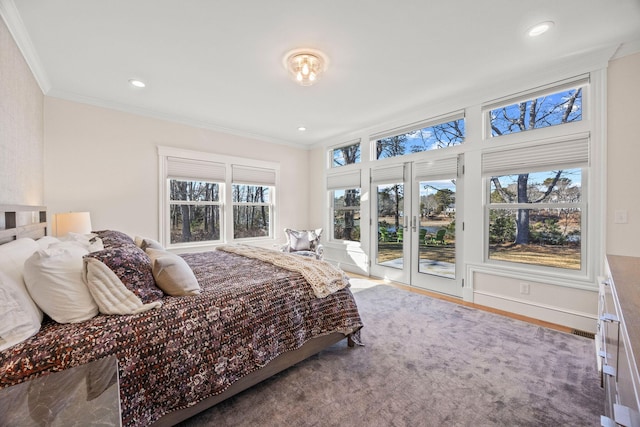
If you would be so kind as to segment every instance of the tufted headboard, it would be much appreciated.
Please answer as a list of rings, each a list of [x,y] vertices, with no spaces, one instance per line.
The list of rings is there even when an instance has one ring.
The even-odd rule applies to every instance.
[[[47,235],[47,216],[46,207],[42,206],[6,205],[0,205],[0,244],[6,243],[13,240],[24,237],[28,237],[36,239]]]

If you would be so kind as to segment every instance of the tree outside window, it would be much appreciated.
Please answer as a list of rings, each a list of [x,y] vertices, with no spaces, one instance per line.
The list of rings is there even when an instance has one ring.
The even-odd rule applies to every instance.
[[[169,179],[170,211],[170,244],[178,243],[212,241],[220,240],[221,211],[220,206],[220,184],[211,182],[177,180],[179,179]]]
[[[336,190],[333,191],[333,238],[339,240],[356,241],[360,242],[360,188]]]
[[[266,237],[270,235],[270,219],[271,215],[270,192],[270,187],[266,186],[241,185],[235,184],[232,187],[233,211],[233,233],[234,239],[241,238]]]
[[[394,136],[378,139],[375,143],[376,159],[380,159],[401,156],[409,154],[455,146],[463,143],[465,135],[465,126],[464,119],[459,119],[414,130]]]
[[[333,149],[332,152],[332,167],[336,167],[345,166],[351,164],[359,163],[361,161],[360,154],[360,142],[353,144]]]

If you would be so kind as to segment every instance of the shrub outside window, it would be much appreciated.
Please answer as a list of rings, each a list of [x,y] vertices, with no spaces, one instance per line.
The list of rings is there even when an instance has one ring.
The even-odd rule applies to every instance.
[[[221,214],[220,192],[221,184],[212,182],[169,179],[170,197],[170,244],[193,242],[216,241],[220,240]]]
[[[455,146],[463,143],[465,136],[465,127],[464,118],[454,120],[421,128],[391,136],[380,138],[375,141],[375,149],[376,159],[388,158]]]
[[[494,176],[490,178],[489,200],[489,259],[575,270],[582,269],[582,237],[584,204],[582,194],[582,169],[578,168],[512,175]]]
[[[233,212],[233,235],[234,239],[261,237],[268,237],[271,233],[270,220],[271,216],[270,187],[266,186],[232,184],[232,190]]]
[[[353,189],[335,190],[333,192],[333,238],[337,240],[360,241],[361,232],[360,225],[360,197],[361,191],[358,187]]]

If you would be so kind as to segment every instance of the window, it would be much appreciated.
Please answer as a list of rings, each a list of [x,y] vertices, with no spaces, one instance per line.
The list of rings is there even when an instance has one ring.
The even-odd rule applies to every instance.
[[[160,240],[166,246],[189,246],[221,243],[241,239],[256,239],[273,238],[275,210],[275,196],[277,177],[279,167],[277,163],[246,159],[165,147],[158,147],[161,201],[160,206]]]
[[[220,183],[173,179],[169,178],[170,194],[169,200],[170,236],[169,244],[192,242],[215,241],[220,240],[221,217],[220,188]]]
[[[575,122],[583,121],[583,102],[584,88],[589,82],[589,76],[581,76],[519,96],[493,102],[483,108],[491,137],[495,137]]]
[[[547,127],[582,120],[582,88],[560,92],[495,109],[490,111],[492,137],[539,128]]]
[[[581,270],[581,240],[583,206],[582,201],[582,169],[562,169],[553,171],[496,176],[490,178],[489,239],[489,259],[540,265],[575,270]]]
[[[234,184],[232,189],[233,201],[233,232],[234,239],[254,237],[265,237],[270,235],[270,229],[271,207],[269,195],[270,193],[270,187],[262,186],[240,185]]]
[[[360,141],[358,140],[357,142],[352,144],[332,149],[331,151],[332,161],[332,167],[339,167],[344,166],[350,164],[360,163],[361,159],[360,154]]]
[[[360,241],[360,194],[361,190],[357,188],[349,189],[335,190],[332,192],[333,206],[333,238],[337,240]]]
[[[380,159],[401,156],[426,151],[450,147],[463,144],[465,136],[465,123],[463,117],[442,121],[437,121],[433,124],[428,124],[416,128],[414,127],[407,131],[403,130],[392,131],[373,136],[375,143],[375,158]]]
[[[331,238],[336,240],[351,241],[359,242],[361,237],[360,219],[361,207],[360,203],[361,189],[361,170],[357,170],[346,173],[338,173],[327,175],[327,188],[329,192],[331,204],[330,215],[331,213],[330,223],[333,229],[331,234]]]
[[[585,257],[583,244],[586,228],[587,206],[585,198],[586,170],[588,163],[588,137],[560,140],[547,143],[532,143],[522,148],[483,153],[483,172],[486,176],[488,192],[487,211],[488,233],[488,259],[572,270],[582,270]]]

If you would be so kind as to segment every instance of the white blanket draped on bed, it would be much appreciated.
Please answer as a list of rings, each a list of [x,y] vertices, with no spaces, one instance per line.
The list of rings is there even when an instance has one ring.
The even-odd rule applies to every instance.
[[[267,262],[279,267],[302,274],[305,279],[311,286],[316,297],[323,298],[335,292],[348,286],[349,283],[348,278],[343,271],[324,261],[298,255],[252,246],[239,245],[226,245],[217,247],[216,249]]]

